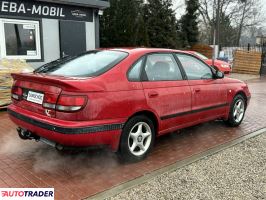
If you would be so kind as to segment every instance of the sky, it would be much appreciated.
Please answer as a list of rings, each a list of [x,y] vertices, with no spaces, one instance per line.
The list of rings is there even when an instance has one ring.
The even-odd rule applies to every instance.
[[[177,18],[179,18],[183,15],[181,14],[184,14],[185,8],[185,0],[173,0],[173,8],[176,9]]]
[[[177,18],[179,18],[184,14],[185,8],[185,0],[173,0],[173,8],[176,9],[177,7],[176,14]],[[262,5],[263,5],[262,12],[262,13],[265,17],[265,20],[266,18],[266,0],[260,0]],[[264,28],[266,29],[266,19],[265,21],[263,24]]]

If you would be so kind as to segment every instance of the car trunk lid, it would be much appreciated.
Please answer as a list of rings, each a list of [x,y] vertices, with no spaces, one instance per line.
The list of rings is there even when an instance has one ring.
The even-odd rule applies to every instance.
[[[102,91],[103,87],[99,84],[91,82],[90,80],[90,84],[83,84],[83,80],[84,81],[88,79],[82,78],[74,78],[58,76],[52,76],[41,74],[29,73],[31,74],[12,74],[14,81],[12,91],[13,103],[22,108],[33,112],[51,117],[56,117],[56,108],[58,105],[58,110],[63,109],[72,109],[69,111],[74,111],[83,106],[79,104],[85,104],[86,96],[78,96],[75,98],[71,97],[67,97],[63,94],[65,91],[70,92],[74,94],[81,95],[88,91],[91,92]],[[78,105],[74,107],[70,105],[73,103]]]
[[[56,103],[64,85],[58,80],[40,76],[36,75],[22,74],[12,74],[14,81],[12,91],[13,103],[22,108],[43,115],[47,115],[47,110],[43,107],[43,103],[47,101],[53,101]],[[54,115],[50,115],[55,117],[55,112]]]

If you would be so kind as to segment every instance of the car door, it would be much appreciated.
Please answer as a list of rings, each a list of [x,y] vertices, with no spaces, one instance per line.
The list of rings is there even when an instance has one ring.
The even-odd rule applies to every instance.
[[[190,88],[191,86],[192,96],[192,111],[193,115],[191,119],[194,120],[209,120],[225,114],[227,103],[227,93],[225,88],[223,84],[224,84],[223,79],[215,79],[211,68],[206,64],[202,61],[192,55],[177,53],[176,55],[181,63],[183,67],[187,77]]]
[[[191,91],[187,80],[184,80],[183,76],[173,54],[169,53],[156,53],[154,54],[150,54],[146,56],[143,73],[142,80],[143,87],[147,103],[150,108],[157,113],[161,120],[159,133],[165,133],[171,129],[174,129],[181,126],[189,121],[188,117],[184,117],[181,113],[186,113],[191,111]]]

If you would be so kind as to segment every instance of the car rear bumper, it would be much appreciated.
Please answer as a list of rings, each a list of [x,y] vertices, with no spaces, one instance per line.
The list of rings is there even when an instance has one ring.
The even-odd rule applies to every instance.
[[[64,146],[78,147],[99,146],[105,145],[110,147],[112,150],[116,151],[119,145],[121,132],[124,125],[125,119],[103,120],[83,122],[73,122],[65,121],[47,117],[25,110],[14,105],[10,105],[8,108],[8,112],[11,120],[17,125],[25,130],[29,131],[35,135],[48,140]]]

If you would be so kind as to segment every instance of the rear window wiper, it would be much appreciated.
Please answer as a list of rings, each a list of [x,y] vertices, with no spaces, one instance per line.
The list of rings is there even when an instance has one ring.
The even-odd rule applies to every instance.
[[[57,65],[68,61],[72,59],[74,57],[70,56],[66,56],[66,57],[58,59],[49,63],[45,64],[42,66],[38,68],[33,72],[35,73],[44,73],[55,67]]]

